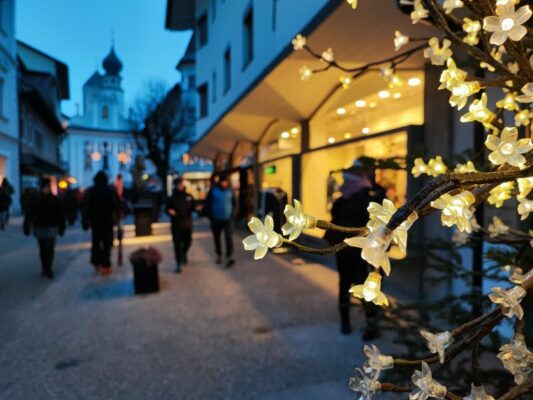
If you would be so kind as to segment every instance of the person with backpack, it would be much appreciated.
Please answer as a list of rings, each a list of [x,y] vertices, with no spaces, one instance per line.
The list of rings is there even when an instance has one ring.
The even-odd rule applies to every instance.
[[[84,230],[91,229],[92,233],[91,263],[94,267],[96,271],[103,275],[107,275],[111,274],[111,251],[113,244],[113,227],[117,223],[119,214],[119,202],[115,189],[109,185],[107,174],[103,171],[99,171],[93,179],[94,185],[87,190],[84,196],[82,208],[82,226]]]
[[[40,191],[29,199],[26,211],[24,216],[23,233],[28,237],[32,232],[37,240],[39,245],[41,264],[41,275],[51,280],[54,275],[52,266],[53,264],[55,249],[55,244],[57,236],[63,236],[65,229],[65,217],[62,203],[60,199],[51,192],[51,181],[47,177],[41,180]]]
[[[340,187],[341,196],[333,204],[331,211],[332,223],[347,227],[364,227],[368,220],[367,208],[371,201],[381,204],[385,196],[385,190],[375,182],[375,172],[373,168],[366,166],[358,160],[354,160],[353,166],[343,172],[344,183]],[[341,322],[341,332],[349,335],[352,331],[350,320],[351,295],[349,291],[352,285],[363,284],[368,274],[370,267],[366,261],[361,258],[361,249],[353,247],[348,247],[336,253],[337,268],[339,273],[339,293],[338,304]],[[378,307],[373,304],[362,302],[366,318],[366,326],[363,336],[363,340],[371,340],[379,335],[377,320]],[[332,246],[339,243],[349,236],[339,232],[327,231],[325,238]]]

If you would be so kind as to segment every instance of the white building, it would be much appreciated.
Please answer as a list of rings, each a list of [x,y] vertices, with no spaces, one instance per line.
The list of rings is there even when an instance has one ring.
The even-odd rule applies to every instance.
[[[103,61],[104,75],[97,71],[86,81],[83,87],[83,113],[75,115],[70,119],[67,136],[62,144],[62,157],[68,168],[69,174],[77,180],[79,187],[84,188],[92,185],[94,175],[100,170],[106,171],[111,179],[115,179],[118,174],[122,174],[126,188],[132,185],[131,170],[135,143],[125,114],[124,97],[124,91],[121,85],[121,77],[122,63],[115,53],[114,45],[110,52]]]
[[[16,212],[20,211],[19,196],[20,185],[19,164],[19,146],[18,139],[19,135],[18,120],[17,81],[17,74],[15,28],[15,4],[14,0],[4,0],[0,2],[0,181],[7,177],[15,189],[15,193],[13,197],[13,211]]]

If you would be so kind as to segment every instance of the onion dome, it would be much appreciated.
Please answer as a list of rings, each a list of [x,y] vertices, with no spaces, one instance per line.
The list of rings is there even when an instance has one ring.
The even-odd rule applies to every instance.
[[[118,57],[117,56],[115,52],[114,46],[113,46],[110,51],[110,52],[107,56],[103,61],[103,67],[107,74],[112,75],[119,75],[120,72],[122,68],[122,63]]]

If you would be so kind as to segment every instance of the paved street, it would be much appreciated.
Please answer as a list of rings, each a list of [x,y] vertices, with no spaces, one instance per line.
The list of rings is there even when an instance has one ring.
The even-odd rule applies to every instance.
[[[37,248],[34,239],[23,237],[17,221],[4,232],[0,232],[0,399],[19,399],[211,399],[351,399],[352,395],[347,383],[354,367],[362,362],[360,332],[344,337],[338,331],[336,300],[337,274],[321,264],[293,265],[281,257],[270,255],[262,262],[253,262],[251,253],[246,253],[237,245],[237,265],[226,271],[213,262],[211,238],[204,222],[197,225],[189,263],[180,276],[172,272],[174,265],[168,228],[160,226],[148,240],[163,252],[165,259],[160,268],[162,291],[156,295],[134,296],[132,292],[132,272],[128,262],[109,277],[97,277],[89,264],[89,235],[78,228],[69,229],[58,245],[55,266],[56,278],[50,282],[39,275]],[[127,238],[124,256],[141,245],[137,238]]]

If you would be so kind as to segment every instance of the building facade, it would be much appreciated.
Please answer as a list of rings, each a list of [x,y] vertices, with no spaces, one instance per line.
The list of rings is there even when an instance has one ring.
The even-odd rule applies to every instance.
[[[80,188],[85,188],[92,185],[94,175],[100,170],[106,171],[111,179],[115,179],[119,173],[123,176],[125,188],[129,188],[132,184],[131,168],[135,150],[135,144],[125,112],[124,93],[121,83],[121,71],[123,66],[113,47],[103,61],[102,65],[104,72],[95,71],[83,85],[83,112],[71,117],[68,123],[68,131],[62,143],[62,158],[70,174],[77,182]]]
[[[12,211],[17,213],[20,209],[20,205],[17,200],[20,195],[19,152],[19,146],[18,141],[19,135],[19,131],[17,91],[17,73],[15,27],[15,0],[5,0],[0,2],[0,182],[5,178],[9,180],[15,189],[15,193],[13,197]]]

